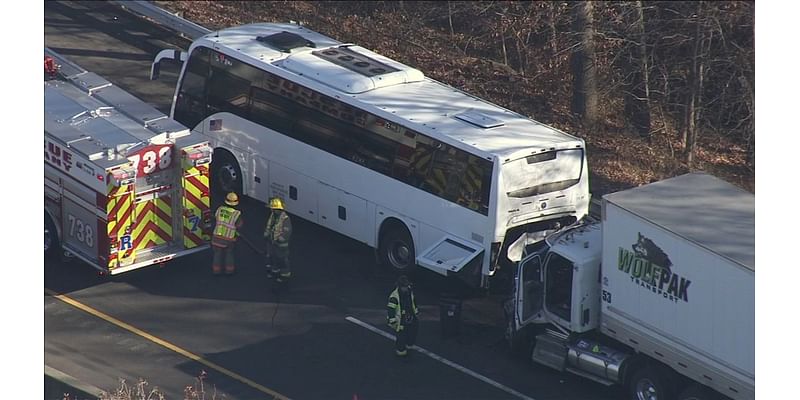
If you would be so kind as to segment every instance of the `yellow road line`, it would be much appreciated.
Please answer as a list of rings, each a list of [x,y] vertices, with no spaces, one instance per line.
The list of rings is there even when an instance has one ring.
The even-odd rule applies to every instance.
[[[102,312],[94,309],[75,300],[65,295],[57,293],[45,287],[46,293],[72,306],[95,316],[120,327],[177,353],[185,357],[195,361],[243,383],[255,389],[281,400],[289,400],[289,398],[275,391],[261,385],[237,374],[223,367],[218,365],[168,342],[152,335]]]

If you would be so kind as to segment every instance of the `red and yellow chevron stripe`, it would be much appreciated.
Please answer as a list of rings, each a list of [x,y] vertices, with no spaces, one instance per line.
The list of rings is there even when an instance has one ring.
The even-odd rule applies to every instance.
[[[209,189],[209,173],[207,164],[195,167],[188,160],[184,162],[184,172],[182,182],[183,190],[183,208],[184,206],[183,229],[184,245],[187,250],[207,243],[210,239],[208,232],[204,229],[203,222],[204,213],[207,213],[210,208]]]
[[[172,240],[172,204],[170,196],[165,195],[161,197],[138,203],[135,208],[136,218],[136,223],[132,233],[133,241],[133,248],[137,250],[158,246],[168,243]]]
[[[114,249],[110,250],[108,268],[113,269],[121,265],[126,265],[133,261],[132,254],[130,250],[118,252],[119,239],[127,233],[126,231],[130,229],[133,222],[133,212],[134,208],[133,203],[134,198],[133,185],[126,185],[116,186],[112,183],[108,183],[108,199],[106,204],[107,218],[107,234],[109,238],[117,238]]]

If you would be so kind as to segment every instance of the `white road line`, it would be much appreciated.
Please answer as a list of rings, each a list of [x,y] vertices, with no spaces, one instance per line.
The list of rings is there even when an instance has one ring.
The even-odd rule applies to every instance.
[[[532,398],[514,390],[491,379],[477,373],[467,368],[457,364],[438,355],[416,345],[411,348],[457,370],[473,377],[504,391],[521,399],[530,400],[536,400]],[[395,336],[360,320],[350,316],[347,316],[346,320],[369,330],[391,340],[395,340]]]

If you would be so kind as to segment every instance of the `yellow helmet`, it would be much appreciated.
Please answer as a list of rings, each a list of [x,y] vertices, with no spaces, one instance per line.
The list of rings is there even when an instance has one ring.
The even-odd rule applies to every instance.
[[[226,195],[225,204],[226,204],[230,206],[237,206],[239,203],[239,199],[237,194],[233,192],[231,192]]]
[[[284,208],[284,204],[281,198],[279,197],[275,197],[271,198],[268,206],[269,208],[274,209],[283,210]]]

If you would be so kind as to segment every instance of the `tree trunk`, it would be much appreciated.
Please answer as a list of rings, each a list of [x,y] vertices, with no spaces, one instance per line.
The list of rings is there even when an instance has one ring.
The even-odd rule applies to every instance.
[[[708,51],[706,46],[710,45],[710,37],[706,33],[705,26],[704,1],[698,2],[696,27],[692,66],[690,73],[689,92],[689,101],[687,102],[685,132],[684,134],[685,142],[685,155],[687,165],[692,168],[695,160],[694,158],[697,139],[697,123],[701,111],[703,83],[705,64]]]
[[[637,134],[643,137],[649,137],[651,127],[649,76],[649,68],[648,55],[646,47],[646,41],[643,6],[642,1],[638,0],[633,4],[634,10],[631,26],[631,36],[635,44],[629,46],[625,63],[629,79],[625,94],[625,113],[628,123]]]
[[[593,5],[592,1],[581,1],[573,6],[573,29],[578,34],[579,42],[573,51],[572,57],[573,90],[572,111],[580,116],[586,127],[590,129],[594,128],[597,122],[598,110],[597,111],[598,99],[594,44]]]
[[[452,10],[452,6],[450,1],[447,2],[448,8],[448,18],[451,38],[452,38],[456,35],[454,35],[454,30],[452,18],[452,14],[453,14]]]

